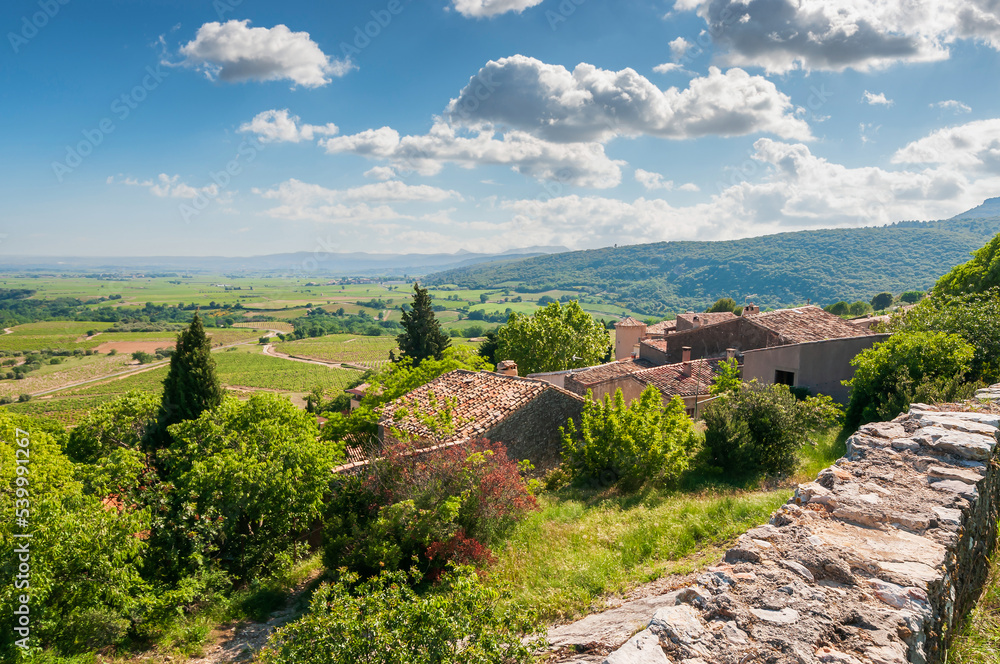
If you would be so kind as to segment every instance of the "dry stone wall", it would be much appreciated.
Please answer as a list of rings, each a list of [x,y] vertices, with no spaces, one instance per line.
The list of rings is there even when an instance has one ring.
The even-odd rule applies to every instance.
[[[769,524],[745,532],[721,562],[698,577],[696,585],[666,595],[646,627],[604,660],[608,664],[713,664],[720,663],[873,664],[934,663],[943,661],[948,634],[978,597],[988,570],[988,557],[996,540],[1000,477],[997,440],[1000,415],[980,412],[947,412],[919,404],[892,422],[865,425],[848,440],[848,454],[809,483],[799,486],[793,499],[775,513]]]

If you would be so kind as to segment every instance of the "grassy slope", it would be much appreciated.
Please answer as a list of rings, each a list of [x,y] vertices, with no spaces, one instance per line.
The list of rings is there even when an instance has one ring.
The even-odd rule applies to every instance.
[[[886,227],[805,231],[731,241],[659,243],[565,253],[505,263],[484,264],[427,276],[427,283],[453,283],[465,288],[486,288],[520,283],[532,287],[581,287],[602,289],[606,296],[654,314],[704,308],[720,297],[729,296],[742,301],[745,295],[755,294],[754,300],[766,307],[797,305],[809,300],[824,304],[841,300],[867,300],[878,292],[928,288],[945,269],[968,260],[968,254],[1000,231],[1000,217],[919,223],[907,222]]]

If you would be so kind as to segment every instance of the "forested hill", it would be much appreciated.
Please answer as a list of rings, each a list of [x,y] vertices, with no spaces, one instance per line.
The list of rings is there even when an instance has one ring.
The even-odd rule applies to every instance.
[[[731,241],[668,242],[564,253],[515,261],[493,262],[428,275],[424,281],[434,284],[456,284],[473,289],[516,285],[533,291],[564,287],[580,288],[651,315],[704,309],[720,297],[730,296],[742,304],[746,295],[765,308],[803,304],[808,300],[822,305],[838,301],[868,300],[876,293],[926,289],[951,267],[968,260],[969,254],[1000,232],[1000,199],[990,199],[979,207],[948,220],[928,222],[898,222],[890,226],[793,232]]]

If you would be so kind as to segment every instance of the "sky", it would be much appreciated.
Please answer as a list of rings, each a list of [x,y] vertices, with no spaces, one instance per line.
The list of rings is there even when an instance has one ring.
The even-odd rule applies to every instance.
[[[804,229],[865,226],[949,217],[1000,194],[1000,6],[999,0],[618,0],[367,0],[318,2],[245,0],[6,0],[0,17],[0,255],[77,256],[255,255],[298,251],[406,253],[498,252],[541,245],[577,249],[670,240],[719,240]]]

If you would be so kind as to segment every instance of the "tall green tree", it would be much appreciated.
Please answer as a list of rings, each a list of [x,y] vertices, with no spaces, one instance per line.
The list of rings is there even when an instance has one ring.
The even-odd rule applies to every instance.
[[[497,348],[495,356],[498,361],[512,360],[517,363],[521,374],[557,371],[599,364],[606,355],[610,342],[610,337],[603,325],[582,309],[577,301],[572,301],[563,306],[558,302],[553,302],[529,316],[513,313],[507,323],[497,330]]]
[[[403,312],[401,320],[404,331],[396,338],[403,359],[410,359],[415,365],[429,358],[441,360],[443,352],[450,346],[450,338],[442,330],[433,310],[430,296],[427,290],[414,283],[414,294],[411,310]]]
[[[874,310],[879,311],[887,309],[892,303],[894,299],[893,295],[887,292],[883,292],[876,295],[871,299],[870,303]]]
[[[935,295],[958,295],[972,293],[979,293],[1000,285],[1000,233],[984,246],[973,253],[972,260],[957,266],[939,279],[933,288]]]
[[[168,374],[164,381],[164,389],[158,417],[158,441],[161,446],[169,443],[166,427],[183,421],[197,419],[204,411],[212,409],[221,404],[223,397],[223,390],[219,383],[215,370],[215,363],[211,355],[211,344],[205,333],[200,317],[196,313],[188,329],[178,335],[176,349],[171,358]]]
[[[707,313],[720,312],[733,312],[737,306],[736,302],[731,297],[723,297],[716,301],[715,304],[706,310]]]

